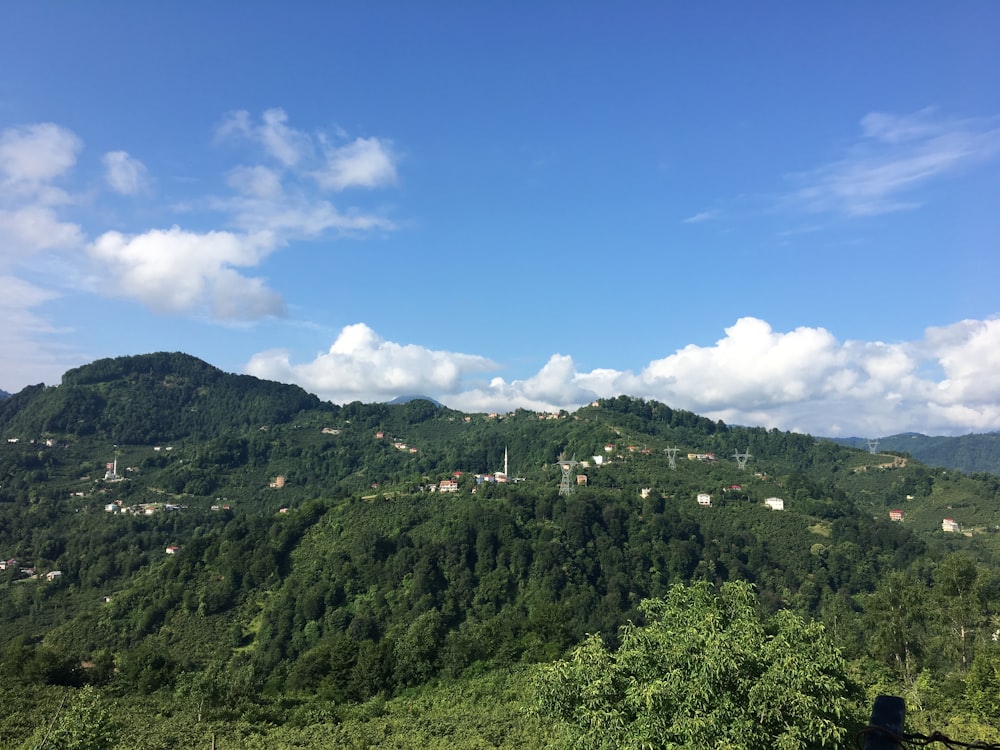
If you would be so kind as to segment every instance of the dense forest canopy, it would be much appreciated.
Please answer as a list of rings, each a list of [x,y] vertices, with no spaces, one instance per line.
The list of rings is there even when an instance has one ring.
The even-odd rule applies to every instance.
[[[725,424],[656,402],[618,396],[569,413],[463,414],[418,397],[401,404],[326,404],[296,387],[226,374],[182,353],[102,360],[67,373],[59,387],[34,386],[0,402],[0,663],[6,700],[0,718],[1,747],[66,747],[161,747],[196,744],[215,734],[221,747],[364,747],[386,742],[415,747],[711,747],[810,747],[843,743],[864,724],[869,699],[878,691],[907,697],[912,727],[996,742],[1000,717],[1000,595],[996,567],[1000,521],[1000,477],[930,468],[899,452],[870,453],[799,434]]]

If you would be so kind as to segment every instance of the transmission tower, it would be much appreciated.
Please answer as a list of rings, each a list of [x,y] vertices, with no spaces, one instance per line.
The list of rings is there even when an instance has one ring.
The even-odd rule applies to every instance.
[[[670,470],[676,469],[676,458],[680,448],[674,447],[669,447],[663,450],[667,455]]]
[[[566,459],[564,454],[556,464],[560,467],[562,472],[559,490],[559,495],[571,495],[575,490],[575,481],[572,476],[573,470],[579,463],[575,458],[570,459]]]
[[[877,454],[880,442],[878,438],[871,438],[867,440],[867,445],[870,453],[874,455]]]
[[[739,470],[745,470],[747,462],[752,456],[749,452],[748,448],[747,451],[743,453],[737,451],[733,454],[737,462]]]

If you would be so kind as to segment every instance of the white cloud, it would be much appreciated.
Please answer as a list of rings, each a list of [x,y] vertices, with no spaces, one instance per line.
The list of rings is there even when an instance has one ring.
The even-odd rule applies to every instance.
[[[255,266],[275,247],[274,238],[266,234],[246,235],[223,232],[193,233],[174,227],[169,230],[151,230],[141,235],[127,236],[118,232],[108,232],[97,238],[88,249],[92,258],[102,265],[103,273],[114,281],[104,286],[108,293],[141,301],[155,311],[163,313],[193,313],[207,309],[211,317],[222,320],[251,320],[284,313],[281,297],[267,288],[261,280],[242,276],[234,268]]]
[[[9,185],[24,187],[48,182],[63,175],[75,165],[82,143],[73,132],[52,123],[42,123],[9,128],[0,132],[0,178]]]
[[[682,223],[701,223],[719,218],[720,214],[717,210],[709,210],[705,211],[699,212],[682,220]]]
[[[844,158],[793,178],[802,185],[787,198],[790,204],[815,212],[832,212],[855,216],[875,215],[916,207],[920,202],[918,189],[932,181],[992,160],[1000,153],[1000,128],[993,119],[952,119],[941,117],[930,109],[911,114],[901,115],[873,112],[861,119],[861,136],[848,150]]]
[[[573,410],[597,398],[625,394],[659,401],[732,424],[755,425],[827,435],[881,436],[907,430],[943,435],[1000,429],[1000,319],[962,322],[928,330],[921,341],[899,343],[840,341],[824,328],[801,327],[788,332],[776,332],[765,321],[750,317],[740,319],[712,346],[690,345],[651,363],[639,373],[606,369],[579,372],[571,357],[556,353],[533,377],[509,382],[500,377],[477,383],[478,374],[500,369],[485,357],[436,351],[384,341],[363,323],[345,328],[328,352],[303,365],[292,365],[285,350],[257,354],[246,368],[251,374],[297,384],[335,402],[388,400],[397,395],[418,393],[435,397],[454,408],[472,412],[507,411],[519,408],[541,411]],[[927,370],[943,373],[939,378],[928,376]]]
[[[66,333],[53,325],[45,315],[45,305],[56,298],[56,294],[20,279],[0,274],[0,319],[4,320],[0,328],[0,349],[3,353],[3,364],[1,388],[14,392],[28,384],[43,382],[50,384],[58,383],[63,372],[68,368],[79,364],[79,355],[53,340],[54,335]]]
[[[302,365],[292,365],[287,351],[274,350],[255,355],[247,365],[246,372],[260,377],[296,383],[326,399],[338,402],[389,400],[400,395],[422,395],[454,391],[462,382],[463,376],[496,368],[496,364],[484,357],[429,349],[415,345],[403,345],[384,340],[366,325],[359,323],[344,328],[327,352]]]
[[[105,176],[108,183],[113,190],[124,195],[132,195],[138,193],[145,186],[147,179],[147,170],[144,164],[124,151],[113,151],[105,154],[102,159],[105,167]]]
[[[88,247],[86,256],[100,264],[100,276],[115,282],[92,287],[94,293],[133,299],[163,314],[206,314],[217,320],[253,320],[284,313],[284,301],[262,280],[244,272],[259,265],[265,256],[293,240],[394,229],[391,220],[353,206],[338,207],[320,196],[317,182],[340,189],[351,186],[376,187],[394,181],[396,173],[392,157],[382,140],[360,138],[338,147],[324,134],[309,135],[290,126],[285,112],[278,108],[266,110],[257,121],[244,111],[229,115],[217,131],[218,140],[241,138],[260,148],[271,163],[238,166],[229,172],[228,183],[235,194],[187,201],[187,210],[209,209],[226,213],[226,225],[239,231],[187,231],[177,226],[129,235],[119,231],[103,231],[90,243],[82,226],[63,220],[58,208],[75,201],[56,181],[70,176],[83,144],[73,132],[49,122],[0,130],[0,270],[16,263],[30,269],[31,257],[41,251]],[[149,181],[145,165],[125,151],[117,150],[103,154],[104,178],[113,190],[127,196],[141,192]],[[86,276],[84,269],[77,269],[80,279]],[[66,262],[78,262],[65,254]]]
[[[274,232],[286,239],[311,238],[330,232],[356,234],[370,231],[395,229],[394,223],[381,215],[355,207],[339,207],[322,197],[318,190],[340,191],[353,187],[372,189],[394,184],[397,179],[395,159],[386,141],[376,138],[358,138],[340,146],[332,144],[330,136],[322,132],[311,135],[292,128],[283,109],[272,109],[265,112],[257,124],[245,110],[230,115],[216,133],[218,140],[225,141],[238,137],[256,144],[275,163],[238,166],[229,173],[228,182],[238,195],[212,200],[212,207],[231,213],[234,226],[249,232],[265,230]]]
[[[6,256],[11,261],[23,261],[27,255],[36,251],[79,247],[84,241],[84,235],[80,227],[73,223],[60,221],[55,211],[50,207],[36,204],[5,210],[0,207],[0,260]]]
[[[60,220],[55,208],[73,201],[65,191],[53,182],[66,176],[75,164],[82,143],[71,131],[50,123],[42,123],[0,130],[0,262],[24,263],[37,251],[72,248],[82,245],[84,234],[78,225]]]
[[[247,111],[239,111],[229,115],[217,131],[217,139],[224,140],[236,136],[242,136],[262,146],[268,154],[285,167],[292,167],[311,155],[314,146],[308,135],[287,126],[288,115],[280,108],[273,108],[265,111],[259,124],[255,124]]]
[[[394,184],[398,178],[393,157],[389,144],[377,138],[358,138],[351,143],[340,147],[326,147],[325,152],[326,164],[314,174],[320,186],[327,189],[342,190],[352,187],[374,188]]]

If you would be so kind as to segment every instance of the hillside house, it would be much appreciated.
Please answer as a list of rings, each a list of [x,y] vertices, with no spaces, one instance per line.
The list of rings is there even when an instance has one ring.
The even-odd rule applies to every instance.
[[[764,502],[765,506],[772,510],[779,511],[784,511],[784,501],[782,498],[772,497],[770,498],[766,498]]]
[[[457,492],[459,487],[458,486],[458,480],[443,480],[439,483],[438,488],[439,492],[443,493],[448,492]]]
[[[889,517],[890,521],[898,521],[900,522],[904,520],[904,511],[900,509],[893,509],[889,511]]]
[[[942,522],[942,530],[946,532],[959,532],[959,524],[953,519],[949,518],[945,518]]]
[[[588,480],[587,475],[583,474],[578,474],[576,477],[576,484],[580,486],[587,486]]]
[[[697,501],[700,506],[707,507],[711,507],[711,495],[708,493],[698,493],[696,497]]]

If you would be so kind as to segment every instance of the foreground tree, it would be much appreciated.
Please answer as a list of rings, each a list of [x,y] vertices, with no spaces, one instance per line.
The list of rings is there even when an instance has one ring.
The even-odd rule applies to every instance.
[[[599,636],[591,635],[568,659],[541,668],[535,681],[538,708],[544,714],[566,722],[578,732],[578,747],[595,748],[709,748],[788,750],[840,745],[861,716],[856,687],[848,677],[846,664],[818,623],[807,623],[790,611],[782,611],[766,622],[759,619],[754,589],[744,582],[725,583],[718,591],[705,582],[690,586],[674,585],[665,599],[645,601],[641,607],[648,624],[622,628],[619,649],[610,651]]]

